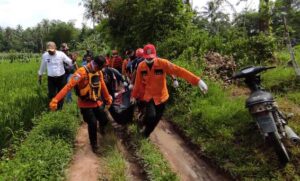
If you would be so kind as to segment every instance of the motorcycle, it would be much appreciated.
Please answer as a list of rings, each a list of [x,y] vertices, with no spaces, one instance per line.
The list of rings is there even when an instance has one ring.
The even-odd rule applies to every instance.
[[[261,85],[261,78],[260,73],[276,67],[255,66],[251,66],[243,69],[239,72],[234,74],[231,79],[244,79],[244,81],[247,86],[251,91],[250,95],[246,101],[246,107],[249,111],[253,118],[256,122],[259,129],[265,140],[271,145],[272,145],[281,163],[285,164],[290,161],[290,157],[284,144],[282,140],[286,138],[290,139],[292,143],[300,143],[300,139],[298,135],[287,125],[287,121],[291,116],[287,116],[282,113],[278,108],[278,106],[271,93],[264,90]]]

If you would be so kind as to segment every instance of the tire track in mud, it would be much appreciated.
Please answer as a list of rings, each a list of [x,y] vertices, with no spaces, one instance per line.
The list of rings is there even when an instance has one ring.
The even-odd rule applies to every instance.
[[[120,151],[125,159],[126,159],[127,170],[128,179],[134,181],[143,181],[148,180],[147,177],[147,176],[142,164],[140,162],[139,158],[135,155],[134,150],[129,149],[128,146],[126,146],[122,140],[118,140],[117,143],[118,150],[120,150]]]
[[[174,130],[172,125],[166,121],[161,120],[150,137],[151,141],[157,146],[164,156],[169,163],[173,171],[178,174],[179,178],[183,181],[218,181],[223,180],[221,181],[233,180],[229,176],[225,175],[215,168],[209,163],[198,156],[193,149],[191,149],[187,142]]]
[[[126,161],[128,179],[134,181],[145,181],[149,180],[147,174],[145,170],[145,167],[142,162],[140,157],[136,154],[136,148],[132,141],[132,140],[128,132],[128,130],[126,126],[118,125],[120,124],[116,123],[110,113],[107,113],[108,118],[114,130],[115,134],[118,139],[117,140],[117,147],[118,149],[122,154]]]

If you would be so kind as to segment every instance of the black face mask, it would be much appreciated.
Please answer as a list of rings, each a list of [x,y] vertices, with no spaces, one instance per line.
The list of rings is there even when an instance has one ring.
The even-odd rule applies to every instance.
[[[54,55],[55,53],[55,51],[49,51],[47,52],[51,55]]]

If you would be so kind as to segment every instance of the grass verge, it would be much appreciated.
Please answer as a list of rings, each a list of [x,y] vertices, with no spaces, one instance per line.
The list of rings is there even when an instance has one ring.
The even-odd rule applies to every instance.
[[[164,158],[157,147],[151,143],[148,139],[144,139],[137,133],[137,129],[136,125],[130,125],[129,129],[130,133],[131,136],[132,134],[132,140],[135,145],[136,145],[137,149],[137,154],[142,160],[145,166],[145,169],[150,180],[156,181],[160,181],[165,180],[165,181],[170,180],[174,181],[179,180],[179,179],[176,174],[172,171],[168,163]]]
[[[112,131],[113,130],[109,130],[105,136],[100,142],[101,160],[101,166],[103,166],[102,172],[100,175],[100,179],[104,180],[106,179],[111,180],[118,181],[129,180],[127,179],[126,170],[126,162],[122,154],[118,149],[116,145],[117,145],[117,139],[115,135]]]
[[[64,180],[64,169],[67,167],[73,152],[73,144],[78,126],[79,120],[76,116],[76,107],[75,103],[70,105],[65,105],[64,110],[61,111],[44,113],[38,118],[34,120],[35,126],[29,134],[27,138],[18,151],[13,159],[9,160],[7,159],[1,162],[0,163],[0,180]]]

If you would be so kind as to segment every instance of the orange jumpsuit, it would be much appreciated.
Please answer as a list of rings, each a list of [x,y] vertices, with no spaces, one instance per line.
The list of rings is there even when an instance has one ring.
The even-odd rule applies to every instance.
[[[81,89],[85,87],[89,82],[88,74],[84,67],[80,67],[73,75],[70,80],[68,84],[54,97],[57,101],[60,101],[71,89],[77,85],[78,85],[79,89]],[[103,103],[101,100],[95,101],[82,100],[79,96],[78,98],[78,106],[81,108],[93,108],[101,106]],[[101,93],[106,101],[109,106],[112,102],[112,98],[109,94],[103,78],[103,74],[100,70],[99,72],[101,88]],[[86,65],[89,66],[90,66],[90,64]]]
[[[150,69],[145,61],[141,62],[137,70],[135,84],[132,93],[132,97],[148,102],[153,99],[156,106],[168,100],[169,96],[166,80],[166,75],[168,74],[175,75],[182,78],[186,80],[193,85],[197,85],[200,79],[200,78],[195,75],[187,70],[176,65],[165,59],[155,58],[154,62],[152,66],[151,71]]]

